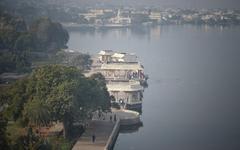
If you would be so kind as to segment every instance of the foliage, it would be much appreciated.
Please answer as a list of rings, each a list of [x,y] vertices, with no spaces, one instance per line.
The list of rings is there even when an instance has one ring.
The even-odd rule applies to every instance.
[[[17,32],[25,32],[27,29],[25,22],[21,17],[14,17],[10,15],[9,14],[4,12],[0,12],[0,30],[16,31]]]
[[[30,63],[28,57],[28,50],[30,50],[31,44],[31,38],[29,34],[27,32],[27,28],[25,23],[24,20],[18,17],[14,17],[9,15],[10,14],[2,13],[0,11],[0,73],[5,72],[14,71],[12,70],[20,71],[18,72],[29,70],[27,69],[30,65]]]
[[[1,52],[0,50],[0,73],[7,72],[26,72],[30,70],[31,63],[29,59],[29,53],[27,52],[15,52],[5,51]]]
[[[64,29],[63,28],[60,23],[52,22],[50,19],[46,18],[42,18],[38,19],[31,24],[28,31],[25,21],[21,18],[12,16],[6,13],[1,13],[0,11],[0,48],[1,50],[22,51],[26,50],[37,51],[50,52],[58,50],[61,48],[65,48],[69,38],[68,32]]]
[[[28,31],[25,21],[21,18],[12,16],[6,13],[0,11],[0,73],[7,72],[25,72],[30,70],[31,62],[31,56],[35,51],[47,53],[54,53],[62,48],[65,48],[67,42],[69,38],[68,32],[58,23],[53,22],[47,18],[43,18],[39,19],[32,23]]]
[[[2,114],[1,112],[0,114],[0,146],[2,150],[6,150],[10,148],[9,147],[7,136],[6,130],[7,128],[6,129],[7,125],[7,120]]]
[[[71,52],[59,51],[56,55],[55,59],[56,63],[63,64],[68,66],[72,66],[76,67],[81,70],[83,71],[85,70],[89,70],[92,63],[92,62],[91,58],[89,54],[85,54],[78,52]]]
[[[72,144],[74,144],[67,139],[65,139],[61,137],[52,136],[54,137],[50,137],[49,140],[52,145],[52,149],[55,150],[69,150],[72,148]]]
[[[30,33],[33,34],[35,42],[36,50],[41,51],[54,52],[62,48],[66,48],[66,43],[68,42],[69,38],[68,32],[64,29],[60,23],[53,22],[48,18],[40,18],[32,23],[30,26]]]
[[[49,124],[50,122],[50,114],[49,107],[41,101],[35,98],[31,101],[28,101],[24,107],[23,114],[24,118],[31,124],[34,125],[45,126]]]
[[[109,108],[111,104],[110,104],[110,100],[111,98],[107,90],[105,77],[100,73],[95,73],[97,74],[94,74],[90,76],[90,81],[91,79],[94,83],[93,84],[93,88],[95,85],[95,89],[98,94],[99,94],[98,97],[100,99],[108,99],[109,101],[107,101],[107,103],[104,101],[103,100],[104,104],[99,104],[100,106],[104,106],[103,110],[104,109],[108,109]],[[100,102],[102,102],[101,100]]]
[[[11,101],[7,110],[8,114],[12,114],[12,118],[15,120],[22,119],[28,122],[28,124],[34,124],[38,126],[45,125],[51,121],[62,121],[64,125],[66,136],[70,133],[71,127],[74,121],[85,120],[91,113],[99,108],[105,109],[109,109],[110,105],[110,100],[104,80],[104,77],[99,74],[91,77],[87,78],[82,75],[81,71],[73,67],[69,67],[58,65],[47,65],[38,68],[34,70],[32,74],[26,79],[20,80],[10,87],[9,94]]]
[[[85,24],[89,22],[81,15],[79,17],[79,13],[81,13],[81,9],[80,11],[79,8],[73,7],[69,7],[67,11],[64,8],[64,6],[59,5],[59,1],[55,2],[47,0],[1,0],[0,3],[0,10],[3,10],[15,15],[22,16],[27,23],[30,24],[37,18],[41,17],[42,16],[46,16],[50,18],[55,21],[62,22],[75,22]]]
[[[27,90],[26,92],[27,82],[28,82],[27,79],[23,79],[15,82],[13,86],[12,84],[11,87],[9,87],[8,91],[5,91],[5,97],[9,98],[8,99],[8,105],[12,106],[10,108],[9,106],[5,113],[6,116],[10,119],[15,121],[22,116],[21,111],[22,111],[24,107],[24,103],[26,103],[27,99]]]
[[[29,127],[25,129],[25,134],[19,135],[16,139],[11,145],[11,149],[29,150],[35,150],[37,149],[41,150],[39,149],[50,150],[51,148],[51,146],[49,142],[42,138],[38,136],[34,133],[32,128],[30,127]]]
[[[7,72],[11,71],[16,69],[16,64],[13,60],[14,57],[12,53],[10,52],[0,52],[0,73]]]

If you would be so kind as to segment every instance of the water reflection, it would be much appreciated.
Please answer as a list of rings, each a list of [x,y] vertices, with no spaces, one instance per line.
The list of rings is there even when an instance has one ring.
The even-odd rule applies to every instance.
[[[96,36],[103,37],[109,34],[110,33],[114,35],[114,38],[118,39],[124,36],[124,37],[131,38],[134,36],[134,38],[138,38],[142,39],[146,38],[150,41],[152,37],[158,39],[160,39],[161,31],[161,26],[151,27],[140,27],[136,26],[138,27],[124,28],[102,28],[98,29],[92,28],[85,28],[73,29],[69,29],[67,30],[71,33],[69,34],[76,33],[77,30],[77,33],[84,36]]]
[[[168,33],[176,27],[177,28],[180,26],[176,25],[171,25],[167,26],[163,25],[164,26],[155,26],[151,27],[145,26],[147,27],[138,26],[126,28],[103,28],[85,27],[81,27],[73,29],[68,28],[68,32],[69,30],[70,34],[75,33],[73,34],[78,33],[79,35],[86,36],[97,36],[102,38],[106,36],[111,33],[112,34],[114,35],[114,38],[118,39],[122,37],[126,37],[131,39],[132,37],[136,38],[140,38],[142,39],[147,38],[150,42],[152,38],[156,40],[159,40],[162,34]],[[224,29],[229,28],[234,28],[234,26],[215,26],[204,25],[200,26],[196,26],[196,28],[191,28],[191,29],[195,31],[199,30],[203,30],[204,32],[208,32],[208,31],[213,29],[219,31],[217,32],[222,32]],[[182,25],[181,28],[188,28],[192,25]],[[164,27],[164,31],[163,29]]]
[[[122,134],[138,132],[141,127],[143,127],[143,122],[139,122],[139,123],[134,125],[122,126],[120,127],[120,131],[118,131]]]

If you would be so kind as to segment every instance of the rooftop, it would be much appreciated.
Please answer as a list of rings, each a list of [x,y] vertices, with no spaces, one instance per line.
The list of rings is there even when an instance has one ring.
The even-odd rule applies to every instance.
[[[114,53],[114,51],[110,50],[101,50],[99,53],[99,55],[113,55]]]

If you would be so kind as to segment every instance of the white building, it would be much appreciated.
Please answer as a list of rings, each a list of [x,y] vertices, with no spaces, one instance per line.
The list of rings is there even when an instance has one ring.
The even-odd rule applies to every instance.
[[[125,17],[121,16],[121,14],[120,10],[118,10],[117,15],[116,17],[109,19],[109,23],[116,24],[127,25],[131,24],[131,18],[129,17]]]
[[[143,88],[140,84],[139,81],[131,81],[127,82],[111,82],[107,84],[107,87],[110,95],[114,96],[115,100],[115,102],[120,104],[122,107],[127,108],[137,108],[141,107],[142,101],[142,96]]]
[[[92,73],[96,73],[99,72],[105,77],[108,90],[111,96],[115,97],[115,103],[119,104],[125,108],[141,108],[142,99],[143,91],[143,86],[140,84],[147,80],[146,79],[143,66],[138,62],[136,54],[132,54],[115,52],[111,50],[103,50],[98,53],[98,60],[93,62],[98,62],[92,68]]]
[[[138,63],[109,63],[105,64],[102,64],[100,69],[102,74],[104,75],[107,81],[113,80],[117,80],[121,81],[126,80],[124,81],[133,80],[144,80],[145,78],[143,70],[144,70],[142,65]]]
[[[107,63],[111,61],[112,59],[112,55],[115,53],[111,50],[103,50],[98,53],[99,55],[99,61],[102,63]]]
[[[99,55],[99,60],[103,63],[111,63],[109,62],[114,63],[120,62],[131,63],[136,63],[138,62],[137,57],[135,54],[122,53],[114,52],[111,50],[103,50],[98,53]]]
[[[137,56],[135,54],[121,53],[114,53],[111,57],[112,62],[120,62],[133,63],[137,63]]]
[[[154,21],[157,21],[159,23],[161,21],[161,17],[162,17],[160,12],[151,12],[149,16],[150,19]]]
[[[92,9],[87,13],[80,13],[79,16],[85,16],[83,17],[89,21],[91,19],[95,19],[99,16],[102,16],[104,14],[104,10],[102,9]]]

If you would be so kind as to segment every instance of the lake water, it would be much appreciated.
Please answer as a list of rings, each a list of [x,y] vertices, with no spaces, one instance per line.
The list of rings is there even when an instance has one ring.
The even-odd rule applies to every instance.
[[[145,91],[141,119],[143,123],[143,127],[136,131],[131,133],[120,133],[115,145],[114,150],[153,150],[157,149],[162,150],[240,150],[240,27],[177,26],[161,26],[163,27],[124,29],[96,30],[78,30],[70,31],[70,40],[68,46],[72,49],[77,49],[83,52],[94,54],[103,49],[110,49],[136,53],[145,68],[145,73],[149,75],[150,79],[148,80],[149,86]]]

